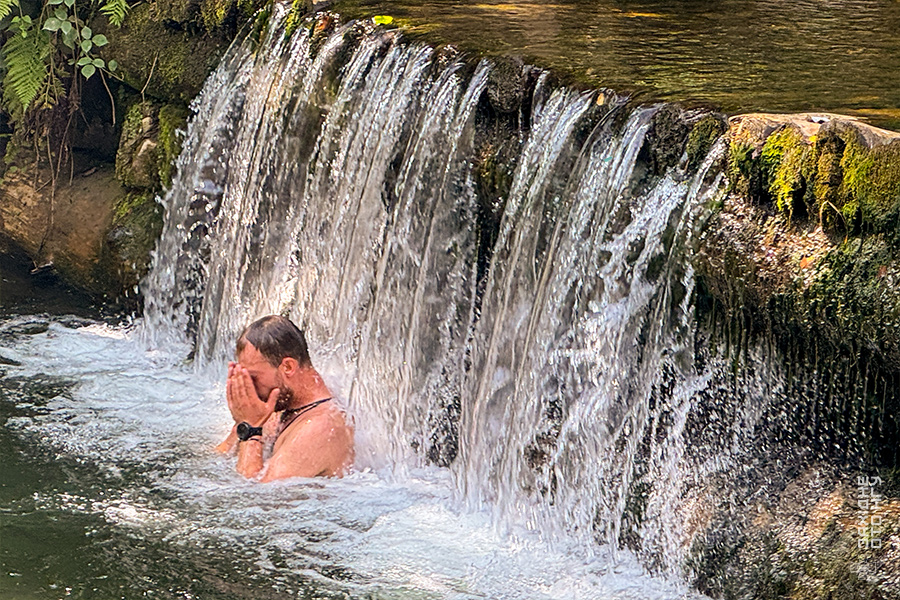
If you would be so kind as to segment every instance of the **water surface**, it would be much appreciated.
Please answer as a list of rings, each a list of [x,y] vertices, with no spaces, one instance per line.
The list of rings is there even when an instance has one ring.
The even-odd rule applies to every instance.
[[[892,0],[803,0],[789,3],[776,0],[733,0],[701,1],[646,0],[636,1],[606,0],[542,2],[403,0],[399,2],[355,1],[338,2],[338,10],[354,16],[387,14],[416,26],[429,39],[453,43],[470,50],[521,55],[534,62],[573,75],[589,85],[644,92],[649,97],[675,101],[708,101],[731,113],[762,111],[786,112],[831,111],[867,117],[876,125],[900,129],[900,3]]]
[[[497,531],[486,514],[462,511],[452,500],[449,473],[443,468],[418,469],[401,478],[370,471],[356,472],[342,480],[295,479],[262,486],[236,475],[232,460],[218,456],[210,449],[230,425],[220,383],[185,366],[177,352],[145,349],[131,330],[83,321],[20,317],[0,321],[0,527],[0,597],[21,599],[98,598],[232,599],[237,598],[556,598],[667,599],[696,597],[675,584],[646,576],[627,552],[614,560],[603,552],[545,544],[531,531]]]

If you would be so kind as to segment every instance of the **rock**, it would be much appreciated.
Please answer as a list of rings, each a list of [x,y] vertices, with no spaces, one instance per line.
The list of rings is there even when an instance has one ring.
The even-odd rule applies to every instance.
[[[125,193],[110,167],[101,167],[88,177],[76,176],[70,184],[64,180],[58,183],[58,187],[53,194],[49,170],[41,168],[35,172],[33,167],[6,174],[0,190],[0,230],[25,250],[33,260],[36,267],[49,264],[67,279],[98,293],[109,293],[109,281],[95,268],[107,229],[111,221],[112,200]]]
[[[706,223],[695,259],[696,270],[706,290],[731,313],[746,312],[763,321],[828,343],[837,349],[856,345],[874,350],[888,364],[900,368],[900,193],[900,133],[879,130],[849,118],[817,115],[746,115],[731,119],[728,171],[731,190],[720,210]]]
[[[151,189],[159,187],[157,141],[159,129],[158,120],[159,106],[152,102],[138,102],[131,106],[125,116],[118,150],[116,156],[116,176],[126,186],[136,188]]]
[[[99,264],[115,276],[117,287],[128,297],[134,297],[136,293],[134,289],[147,272],[150,264],[150,255],[160,234],[163,223],[163,213],[161,205],[156,201],[156,194],[152,192],[130,192],[118,199],[113,208],[113,220],[106,237],[106,242]]]
[[[523,101],[527,76],[525,65],[521,58],[517,57],[496,59],[495,66],[489,74],[487,86],[487,96],[491,106],[494,110],[502,114],[519,112]]]
[[[116,173],[119,180],[128,187],[146,190],[160,190],[171,182],[173,165],[181,149],[181,136],[179,132],[185,129],[187,110],[183,107],[172,105],[160,105],[154,102],[147,101],[136,103],[129,108],[125,117],[116,158]]]
[[[232,10],[233,4],[216,0],[205,0],[203,4],[215,3],[222,6],[213,7],[202,15],[201,2],[183,1],[161,1],[152,3],[140,3],[132,6],[122,27],[97,28],[109,38],[109,44],[100,50],[101,57],[107,60],[114,59],[119,63],[118,73],[133,90],[142,90],[150,97],[170,102],[179,101],[186,104],[198,94],[207,76],[215,67],[233,35],[232,28],[206,27],[204,15],[214,20],[220,15],[223,19]]]

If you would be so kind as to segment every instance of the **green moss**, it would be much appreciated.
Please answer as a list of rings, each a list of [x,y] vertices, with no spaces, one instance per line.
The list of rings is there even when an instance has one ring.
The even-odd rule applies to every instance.
[[[216,29],[222,26],[229,12],[235,5],[235,0],[203,0],[200,6],[200,10],[203,23],[207,30],[211,30]]]
[[[807,178],[811,170],[808,165],[812,154],[811,146],[805,142],[800,132],[791,127],[785,127],[767,138],[760,155],[762,173],[765,178],[766,187],[770,196],[779,210],[792,216],[796,202],[804,192]]]
[[[107,236],[107,250],[101,264],[104,269],[116,273],[119,280],[119,287],[124,290],[129,290],[135,286],[146,273],[149,267],[150,254],[161,232],[163,221],[162,207],[156,202],[156,195],[152,192],[130,192],[121,198],[114,204],[112,225]]]
[[[754,158],[754,149],[752,145],[739,141],[732,141],[729,145],[727,172],[730,184],[730,191],[752,196],[759,177],[758,165]]]
[[[843,217],[840,208],[843,203],[843,199],[840,188],[843,176],[843,170],[841,163],[846,144],[843,139],[834,132],[823,128],[815,142],[815,173],[812,178],[812,199],[807,201],[807,208],[810,215],[817,215],[818,221],[825,229],[832,229],[839,225],[846,231],[847,227],[847,219]]]
[[[689,172],[693,172],[697,170],[709,151],[713,144],[726,130],[726,124],[723,119],[713,115],[709,115],[704,117],[694,125],[689,134],[687,144],[687,168]]]
[[[154,137],[156,117],[158,110],[157,105],[151,102],[137,102],[127,109],[125,117],[116,158],[116,178],[128,187],[147,188],[154,188],[158,186],[158,177],[159,149],[158,145],[143,146],[144,141]]]
[[[843,173],[841,192],[845,199],[841,211],[847,220],[874,231],[896,230],[896,217],[900,200],[900,140],[870,149],[865,148],[857,136],[848,138],[841,162]]]
[[[314,3],[310,0],[293,0],[288,14],[285,21],[285,37],[291,37],[295,32],[303,23],[305,18],[311,11]],[[314,23],[310,23],[311,28]]]
[[[186,108],[174,105],[164,105],[160,110],[158,115],[159,129],[158,139],[159,145],[159,180],[161,185],[166,188],[171,184],[174,166],[176,160],[181,151],[182,141],[182,136],[179,131],[185,131],[188,112]]]
[[[253,22],[252,32],[250,38],[256,46],[257,49],[264,39],[270,23],[272,7],[272,3],[268,2],[257,14]]]

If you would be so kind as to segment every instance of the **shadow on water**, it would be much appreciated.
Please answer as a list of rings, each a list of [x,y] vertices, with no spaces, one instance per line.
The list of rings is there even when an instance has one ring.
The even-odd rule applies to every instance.
[[[76,315],[80,317],[98,319],[111,314],[109,309],[101,306],[88,294],[70,287],[63,283],[57,274],[51,270],[35,270],[34,265],[23,250],[5,238],[0,238],[0,317],[18,314],[29,314]]]

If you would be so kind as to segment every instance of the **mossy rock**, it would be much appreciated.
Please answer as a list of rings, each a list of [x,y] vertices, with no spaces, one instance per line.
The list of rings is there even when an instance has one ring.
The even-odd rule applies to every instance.
[[[110,41],[109,45],[103,48],[101,56],[107,60],[114,59],[120,64],[117,72],[129,86],[136,90],[142,90],[146,96],[169,102],[176,100],[186,105],[199,93],[208,75],[217,65],[232,37],[228,32],[216,30],[206,32],[193,21],[183,22],[176,21],[157,11],[156,4],[141,3],[133,6],[121,28],[108,28],[105,32]]]
[[[185,130],[188,111],[185,107],[169,104],[160,106],[157,102],[145,101],[135,103],[127,110],[122,128],[119,148],[116,158],[116,173],[119,180],[127,187],[148,190],[159,190],[169,185],[172,179],[174,164],[181,150],[181,132]]]
[[[688,136],[686,149],[687,155],[687,170],[692,173],[697,171],[709,152],[716,140],[720,138],[727,130],[727,122],[721,115],[709,114],[704,116],[693,125]]]
[[[159,106],[152,102],[137,102],[127,110],[123,124],[119,147],[116,157],[116,176],[124,185],[133,188],[153,189],[159,187],[159,123],[158,118]]]
[[[161,107],[158,114],[159,132],[158,136],[159,146],[158,179],[162,187],[166,188],[170,186],[174,172],[175,163],[181,151],[183,138],[187,125],[188,109],[182,106],[168,104]]]
[[[117,200],[113,208],[113,217],[111,226],[106,236],[106,245],[98,267],[116,280],[116,289],[122,290],[126,296],[134,296],[139,281],[147,274],[150,263],[150,255],[161,232],[163,221],[163,209],[156,199],[156,194],[151,192],[130,192]]]
[[[858,233],[862,228],[876,232],[895,232],[900,219],[900,134],[875,129],[849,118],[826,115],[750,115],[735,118],[730,137],[728,172],[732,191],[749,197],[757,202],[773,204],[777,210],[837,233]]]

